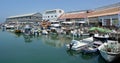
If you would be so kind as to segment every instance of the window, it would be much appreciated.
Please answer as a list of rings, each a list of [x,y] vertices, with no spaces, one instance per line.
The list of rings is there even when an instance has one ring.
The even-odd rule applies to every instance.
[[[57,17],[57,15],[54,16]]]
[[[51,17],[53,17],[52,15]]]
[[[86,19],[83,18],[79,18],[81,19],[76,19],[76,21],[84,21]]]
[[[99,22],[102,22],[102,19],[99,19]]]
[[[112,24],[115,25],[117,25],[119,22],[118,18],[113,18],[112,20]]]
[[[48,17],[49,19],[49,16]]]
[[[48,11],[44,13],[46,14],[51,14],[56,13],[56,10],[51,10],[53,11]]]
[[[59,10],[59,14],[60,13],[63,11]]]

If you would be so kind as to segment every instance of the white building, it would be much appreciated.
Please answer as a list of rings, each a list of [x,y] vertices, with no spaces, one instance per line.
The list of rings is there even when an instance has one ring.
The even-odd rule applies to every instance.
[[[42,21],[42,14],[40,13],[32,13],[28,14],[25,14],[21,15],[11,16],[7,18],[6,19],[6,23],[17,23],[15,22],[20,23],[33,23]]]
[[[46,10],[43,14],[43,20],[54,21],[55,21],[65,12],[61,9],[55,9],[51,10]]]

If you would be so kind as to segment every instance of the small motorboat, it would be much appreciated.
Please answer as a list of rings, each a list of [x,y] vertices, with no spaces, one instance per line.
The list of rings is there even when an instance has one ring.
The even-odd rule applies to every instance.
[[[101,41],[96,41],[91,44],[87,44],[89,45],[87,46],[83,48],[82,47],[82,52],[85,53],[94,53],[98,52],[98,47],[103,44],[102,43]]]
[[[77,51],[80,50],[88,44],[89,43],[81,42],[83,41],[72,40],[71,43],[66,45],[67,48],[73,50]]]
[[[48,34],[47,30],[42,30],[42,34],[44,35],[48,35]]]
[[[106,43],[109,37],[109,35],[108,34],[104,35],[101,35],[101,36],[98,34],[94,34],[93,38],[95,39],[93,40],[99,40],[103,42],[104,43],[105,41]]]
[[[20,30],[15,30],[15,33],[22,33],[22,31]]]

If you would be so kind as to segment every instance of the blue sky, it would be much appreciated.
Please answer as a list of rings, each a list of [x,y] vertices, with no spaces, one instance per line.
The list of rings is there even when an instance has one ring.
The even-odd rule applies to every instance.
[[[120,0],[0,0],[0,22],[4,22],[7,17],[17,15],[30,13],[37,12],[41,12],[41,13],[46,10],[55,9],[57,8],[62,9],[66,12],[70,11],[81,10],[93,9],[99,7],[115,3],[120,2]]]

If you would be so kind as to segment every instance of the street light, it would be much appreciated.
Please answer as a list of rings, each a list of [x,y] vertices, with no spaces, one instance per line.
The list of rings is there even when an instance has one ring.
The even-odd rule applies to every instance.
[[[89,10],[87,10],[86,13],[86,21],[89,27],[89,21],[88,16]]]

